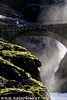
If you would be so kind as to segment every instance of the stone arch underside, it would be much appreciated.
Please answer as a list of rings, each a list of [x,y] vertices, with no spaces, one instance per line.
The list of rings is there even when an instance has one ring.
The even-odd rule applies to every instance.
[[[18,37],[29,36],[34,36],[32,35],[39,36],[45,36],[56,39],[57,40],[60,42],[67,48],[67,39],[64,37],[56,33],[50,31],[46,31],[46,32],[42,30],[36,30],[38,31],[33,30],[29,31],[26,31],[18,33],[17,33],[13,35],[6,39],[10,41]]]

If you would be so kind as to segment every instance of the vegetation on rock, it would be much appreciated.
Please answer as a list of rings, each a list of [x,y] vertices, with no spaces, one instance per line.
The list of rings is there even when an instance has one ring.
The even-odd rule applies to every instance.
[[[38,58],[37,58],[29,52],[28,51],[28,50],[20,46],[13,44],[8,43],[8,42],[1,39],[0,40],[0,97],[25,97],[24,100],[29,100],[30,96],[32,98],[38,97],[39,99],[40,100],[49,100],[50,98],[49,99],[49,94],[46,88],[47,87],[44,87],[40,81],[40,73],[38,69],[39,66],[40,68],[41,64]],[[33,98],[32,100],[34,100]]]

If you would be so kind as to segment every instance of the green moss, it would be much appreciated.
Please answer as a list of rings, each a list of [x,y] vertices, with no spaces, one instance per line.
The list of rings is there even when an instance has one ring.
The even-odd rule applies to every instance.
[[[47,100],[47,98],[42,96],[39,92],[43,89],[40,87],[31,86],[28,90],[27,88],[27,91],[28,92],[30,92],[34,93],[35,97],[38,97],[42,99],[43,100]],[[15,90],[17,91],[26,91],[26,90],[22,89],[24,88],[19,89],[21,88],[3,88],[5,89],[0,89],[0,95],[6,95],[4,94],[8,95],[13,93],[11,92]]]
[[[30,73],[26,72],[26,75],[29,77],[31,77]]]
[[[0,45],[0,50],[3,49],[3,46]]]
[[[47,98],[42,96],[40,93],[40,91],[43,91],[43,88],[39,86],[39,87],[32,86],[28,89],[26,90],[29,91],[33,92],[36,97],[39,97],[44,100],[47,100]]]
[[[20,76],[21,76],[20,74],[20,70],[21,71],[25,72],[24,69],[22,69],[16,66],[7,60],[4,60],[1,56],[0,58],[0,62],[3,62],[1,63],[6,64],[12,66],[12,69]],[[27,73],[27,75],[28,75],[28,74]],[[22,75],[22,77],[23,77],[23,76]]]
[[[39,86],[43,86],[41,82],[36,80],[31,77],[30,76],[30,80],[31,80],[38,84]]]
[[[21,88],[23,89],[17,88],[3,88],[5,89],[0,89],[0,93],[1,95],[8,92],[8,91],[12,90],[16,90],[17,92],[17,90],[21,91],[25,89]]]
[[[16,57],[18,55],[32,59],[32,60],[37,59],[38,61],[38,58],[30,53],[31,52],[26,51],[28,50],[23,47],[13,44],[7,42],[1,41],[0,42],[2,45],[2,47],[0,44],[0,54],[2,57],[2,58],[6,59],[7,56],[7,60],[10,61],[12,60],[9,60],[13,57]]]
[[[2,56],[12,56],[10,51],[8,50],[4,50],[0,52],[2,54],[4,55]]]
[[[9,61],[4,59],[1,57],[0,58],[0,62],[4,63],[5,64],[12,65],[13,67],[18,69],[19,70],[25,71],[23,70],[25,69],[22,69],[16,66]]]
[[[0,58],[0,62],[2,62],[3,64],[14,65],[12,63],[7,60],[4,60],[1,56]]]
[[[15,44],[13,44],[6,42],[0,40],[0,43],[3,45],[1,49],[3,49],[3,47],[12,47],[10,48],[14,50],[14,48],[23,49],[27,51],[27,49],[23,47],[19,46]]]
[[[4,82],[9,81],[7,79],[2,76],[0,76],[0,79],[3,81],[1,82],[6,81]],[[4,84],[4,83],[3,82],[3,84]]]
[[[37,60],[39,59],[35,57],[37,56],[32,55],[30,52],[18,51],[13,51],[7,50],[4,50],[0,51],[0,53],[4,56],[10,56],[8,57],[12,56],[10,57],[16,57],[18,55],[22,55],[27,57],[31,59],[37,59]]]

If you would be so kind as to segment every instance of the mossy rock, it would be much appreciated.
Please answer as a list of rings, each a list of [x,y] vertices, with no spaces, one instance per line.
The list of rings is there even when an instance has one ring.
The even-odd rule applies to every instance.
[[[23,97],[27,97],[25,96],[30,97],[31,96],[32,97],[35,95],[31,92],[27,91],[22,88],[23,89],[15,88],[4,88],[6,89],[1,89],[0,94],[0,96],[7,97],[19,97],[19,95]]]
[[[40,81],[37,80],[40,80],[40,73],[38,69],[39,66],[40,68],[41,64],[38,58],[31,54],[28,50],[23,47],[13,44],[9,43],[8,42],[4,40],[0,40],[0,98],[1,96],[4,97],[12,97],[17,96],[24,97],[28,96],[26,97],[35,97],[33,98],[38,97],[39,99],[40,100],[50,100],[49,94],[46,88],[47,87],[44,87]],[[24,99],[27,100],[27,98]]]
[[[29,72],[34,79],[36,75],[37,77],[36,76],[36,80],[39,75],[38,67],[42,66],[41,65],[40,60],[39,62],[38,58],[35,57],[37,56],[32,55],[28,50],[23,47],[13,44],[3,41],[5,40],[2,41],[1,39],[0,44],[0,56],[4,59],[2,60],[6,60],[6,58],[9,62],[13,62],[11,63],[13,64],[20,67],[21,68],[25,69],[25,71]],[[38,72],[38,76],[37,74]]]

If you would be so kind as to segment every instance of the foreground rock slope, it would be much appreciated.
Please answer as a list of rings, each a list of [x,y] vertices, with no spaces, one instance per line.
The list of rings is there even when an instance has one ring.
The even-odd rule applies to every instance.
[[[31,100],[36,100],[34,99],[38,98],[38,100],[50,100],[48,91],[47,91],[46,87],[44,87],[40,81],[41,81],[40,77],[40,73],[38,69],[41,65],[40,61],[26,49],[23,47],[13,44],[11,44],[6,41],[2,39],[0,39],[0,99],[2,99],[6,97],[7,97],[8,100],[12,99],[10,100],[16,99],[17,96],[18,98],[18,100],[20,100],[21,97],[22,99],[23,100],[29,100],[31,97]]]

